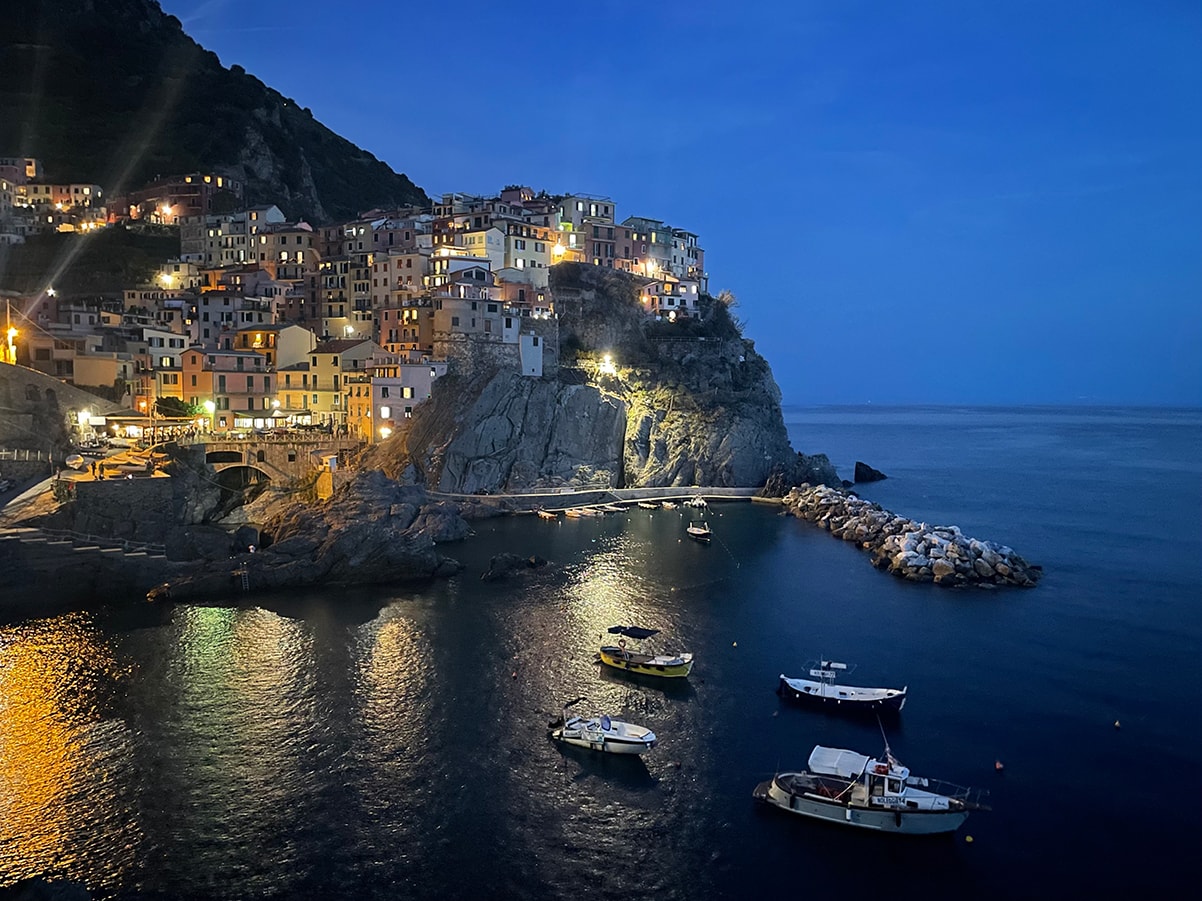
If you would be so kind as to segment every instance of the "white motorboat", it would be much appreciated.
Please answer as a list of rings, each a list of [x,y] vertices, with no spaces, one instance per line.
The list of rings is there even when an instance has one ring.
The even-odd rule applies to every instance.
[[[695,521],[690,523],[686,528],[686,532],[687,536],[702,543],[709,543],[713,536],[712,531],[704,521]]]
[[[908,686],[901,689],[851,686],[839,683],[838,679],[854,670],[854,665],[820,659],[807,664],[809,679],[788,677],[781,673],[777,691],[780,696],[789,700],[831,708],[837,708],[843,712],[865,711],[875,713],[899,713],[905,705]]]
[[[810,756],[807,771],[781,773],[758,785],[752,794],[755,799],[798,815],[876,831],[910,834],[937,834],[955,831],[967,818],[971,811],[990,809],[978,801],[982,792],[930,779],[915,777],[892,756],[887,745],[883,761],[849,750],[816,746]]]
[[[685,501],[683,506],[700,509],[704,509],[708,507],[708,504],[704,497],[697,495]]]
[[[651,510],[659,509],[659,504],[646,501],[637,501],[637,506],[642,509]]]
[[[582,699],[577,699],[565,705],[561,718],[551,725],[550,735],[553,740],[566,744],[606,753],[633,755],[641,754],[655,747],[657,740],[655,733],[647,728],[605,715],[589,717],[568,716],[568,708]]]

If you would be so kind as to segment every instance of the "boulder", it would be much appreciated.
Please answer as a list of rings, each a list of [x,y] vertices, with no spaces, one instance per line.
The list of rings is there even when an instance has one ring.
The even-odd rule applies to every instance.
[[[854,468],[854,473],[853,478],[855,483],[865,483],[883,480],[887,478],[885,474],[860,461],[856,461]]]

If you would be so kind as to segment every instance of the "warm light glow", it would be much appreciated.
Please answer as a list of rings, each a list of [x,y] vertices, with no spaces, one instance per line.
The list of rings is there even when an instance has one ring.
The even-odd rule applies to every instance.
[[[392,433],[392,428],[385,426],[379,429],[381,437],[385,439],[389,438]]]
[[[556,243],[553,249],[554,256],[562,256],[566,252],[566,248],[560,243]]]
[[[278,399],[272,399],[272,407],[277,410],[282,405]]]
[[[390,406],[381,406],[379,409],[379,414],[381,419],[387,419],[391,418],[391,410]]]
[[[171,206],[164,204],[161,208],[161,214],[168,217],[171,213]]]
[[[170,288],[173,286],[173,276],[169,273],[160,273],[160,280],[165,288]]]
[[[616,375],[616,367],[610,354],[605,354],[599,368],[600,373],[606,375]]]
[[[214,401],[210,400],[206,400],[203,404],[206,411],[211,415],[213,414],[216,408]]]
[[[52,287],[48,287],[46,292],[47,296],[51,297],[55,297],[57,294],[56,290]]]
[[[345,334],[349,336],[353,334],[354,329],[352,325],[348,325],[344,327]]]
[[[86,425],[90,422],[91,415],[90,411],[84,410],[77,413],[77,420],[80,425]]]

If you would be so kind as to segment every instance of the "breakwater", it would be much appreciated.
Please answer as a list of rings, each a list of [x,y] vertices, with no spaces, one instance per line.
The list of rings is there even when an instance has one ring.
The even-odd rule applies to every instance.
[[[910,581],[929,582],[948,587],[992,587],[1002,585],[1033,587],[1042,574],[1041,567],[1030,564],[1009,547],[965,536],[957,526],[928,525],[894,513],[844,490],[805,484],[790,491],[782,501],[787,512],[812,523],[845,541],[851,541],[872,554],[872,565]]]

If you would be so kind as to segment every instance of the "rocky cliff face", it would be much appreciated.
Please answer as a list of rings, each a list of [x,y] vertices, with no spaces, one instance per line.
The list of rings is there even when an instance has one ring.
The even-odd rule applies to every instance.
[[[514,372],[478,372],[470,378],[448,377],[436,383],[434,397],[416,411],[411,432],[374,450],[363,462],[398,477],[450,492],[511,491],[542,487],[601,485],[612,487],[699,485],[732,487],[763,485],[774,472],[783,489],[794,479],[839,484],[835,471],[824,460],[802,473],[801,458],[790,448],[780,408],[780,394],[767,363],[743,337],[719,301],[708,301],[702,321],[685,323],[648,323],[638,300],[636,280],[615,272],[574,264],[562,264],[552,269],[552,286],[560,316],[562,360],[557,377],[529,378]],[[598,365],[606,354],[614,361],[613,373],[601,372]]]

